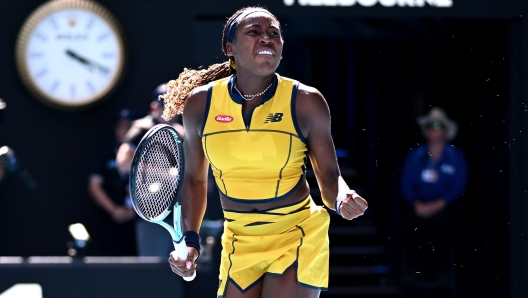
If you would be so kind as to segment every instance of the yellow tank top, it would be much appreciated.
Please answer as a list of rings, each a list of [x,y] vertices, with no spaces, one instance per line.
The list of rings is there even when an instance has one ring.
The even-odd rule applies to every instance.
[[[202,144],[204,152],[210,163],[219,191],[228,199],[239,202],[258,203],[280,200],[294,190],[305,173],[305,165],[307,154],[307,146],[296,120],[295,113],[295,105],[298,82],[281,76],[277,74],[270,88],[265,94],[261,104],[256,107],[243,120],[242,109],[243,97],[232,87],[237,75],[209,83],[207,103],[202,134]]]

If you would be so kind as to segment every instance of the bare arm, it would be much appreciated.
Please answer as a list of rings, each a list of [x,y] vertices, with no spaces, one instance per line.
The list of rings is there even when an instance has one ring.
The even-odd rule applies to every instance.
[[[340,184],[340,174],[330,128],[330,113],[326,101],[320,92],[313,88],[301,84],[299,87],[296,107],[299,123],[308,143],[309,152],[309,156],[321,193],[323,201],[327,207],[333,209],[338,192],[340,188],[349,188],[344,181]]]
[[[205,212],[207,200],[207,178],[208,162],[203,151],[200,134],[202,127],[206,101],[207,89],[203,88],[197,88],[186,100],[183,116],[183,125],[185,132],[184,150],[185,162],[185,169],[182,194],[182,207],[183,231],[191,230],[198,233]]]
[[[184,148],[185,168],[183,184],[181,204],[182,208],[182,231],[190,231],[199,232],[205,211],[207,200],[207,178],[208,162],[202,149],[201,138],[200,134],[204,117],[207,92],[206,87],[200,87],[196,89],[186,98],[183,115],[183,127],[185,131],[185,140],[183,143]],[[186,260],[179,260],[177,256],[173,251],[170,256],[169,261],[172,271],[183,277],[190,276],[194,274],[196,267],[195,261],[198,257],[198,252],[195,248],[188,247],[189,254]]]
[[[310,160],[320,189],[323,202],[328,207],[335,210],[336,200],[339,194],[346,194],[346,201],[353,199],[350,204],[354,203],[353,209],[349,209],[348,202],[345,207],[346,210],[340,209],[343,216],[347,219],[351,219],[363,214],[367,206],[366,201],[357,195],[355,191],[351,190],[340,174],[334,145],[331,134],[331,122],[329,109],[326,101],[320,92],[313,88],[300,84],[298,92],[296,109],[300,126],[302,131],[308,142],[309,154]]]

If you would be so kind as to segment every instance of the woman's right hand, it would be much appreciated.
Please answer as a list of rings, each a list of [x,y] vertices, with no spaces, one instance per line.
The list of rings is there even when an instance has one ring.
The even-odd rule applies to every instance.
[[[198,252],[195,248],[191,247],[187,247],[188,253],[187,259],[179,259],[177,255],[176,251],[171,252],[168,260],[171,268],[173,272],[183,277],[191,277],[196,272],[196,268],[197,264],[195,262],[198,257]]]

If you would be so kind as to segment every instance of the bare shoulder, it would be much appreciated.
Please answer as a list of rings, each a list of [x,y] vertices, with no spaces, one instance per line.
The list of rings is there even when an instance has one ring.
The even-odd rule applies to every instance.
[[[313,96],[320,95],[322,96],[318,89],[317,89],[314,87],[301,83],[299,83],[298,88],[298,95],[307,96]]]
[[[188,94],[185,100],[185,105],[183,108],[183,120],[187,119],[187,121],[194,119],[199,116],[203,116],[204,111],[205,113],[205,108],[207,100],[207,94],[208,86],[201,86],[196,88]],[[199,121],[201,119],[195,119]]]
[[[319,90],[313,87],[303,84],[299,84],[297,95],[297,99],[296,110],[299,116],[308,115],[312,116],[316,115],[318,116],[327,115],[329,112],[328,105],[324,97]]]
[[[183,111],[182,118],[184,126],[188,126],[193,127],[198,130],[202,124],[206,106],[208,89],[208,85],[204,85],[196,88],[191,91],[185,100],[184,110]]]
[[[315,127],[326,127],[330,122],[330,115],[328,105],[324,97],[318,89],[304,84],[299,84],[295,109],[297,116],[297,120],[304,136],[308,137]]]
[[[328,108],[326,100],[319,90],[313,87],[303,84],[299,84],[297,95],[298,106],[309,110],[307,111],[313,112],[313,109],[324,109],[319,112],[325,112]]]
[[[205,104],[206,98],[207,100],[208,85],[203,85],[205,86],[200,86],[192,90],[187,97],[185,101],[185,108],[190,105],[192,108],[196,105]]]

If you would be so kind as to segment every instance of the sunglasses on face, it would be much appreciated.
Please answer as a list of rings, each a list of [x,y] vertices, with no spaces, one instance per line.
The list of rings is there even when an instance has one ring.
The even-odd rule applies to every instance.
[[[426,129],[441,130],[445,128],[445,124],[439,121],[434,121],[436,122],[427,123],[425,126]]]

